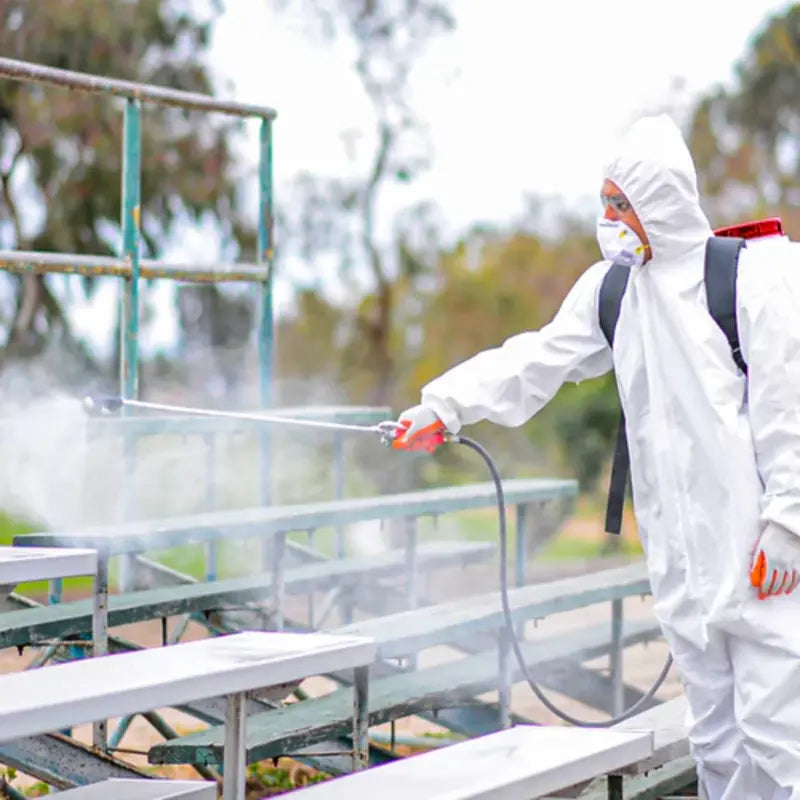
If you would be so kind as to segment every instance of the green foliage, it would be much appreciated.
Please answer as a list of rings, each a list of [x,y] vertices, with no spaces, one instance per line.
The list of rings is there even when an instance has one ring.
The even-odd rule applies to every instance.
[[[0,181],[4,198],[0,205],[0,229],[14,232],[0,246],[88,254],[116,254],[120,237],[123,100],[39,84],[2,80],[0,84]],[[204,60],[212,19],[202,20],[185,0],[143,0],[107,3],[78,0],[7,0],[0,5],[0,51],[5,56],[54,67],[210,94],[213,80]],[[156,257],[180,223],[202,219],[215,223],[223,240],[252,244],[252,234],[243,221],[234,178],[234,152],[241,124],[232,118],[144,103],[142,113],[142,177],[141,228],[143,256]],[[16,311],[6,328],[10,331],[7,354],[30,355],[38,353],[54,328],[69,329],[49,278],[29,276],[15,281]],[[89,293],[94,284],[87,278],[82,284]],[[230,257],[239,252],[236,244],[228,248]]]
[[[14,536],[26,533],[33,532],[34,528],[29,522],[8,515],[0,512],[0,544],[10,544]]]
[[[598,380],[564,386],[553,406],[551,417],[555,432],[563,448],[563,455],[570,473],[578,479],[582,491],[593,492],[597,487],[598,479],[612,452],[620,418],[620,408],[613,373]]]
[[[783,13],[769,18],[753,38],[737,66],[732,87],[714,89],[699,101],[691,122],[690,143],[697,165],[701,189],[714,224],[730,224],[747,218],[777,214],[783,217],[788,233],[796,239],[800,234],[800,16],[800,4],[794,3]]]
[[[42,781],[37,781],[33,783],[21,790],[16,788],[12,785],[18,776],[17,770],[12,767],[0,767],[0,796],[11,796],[8,792],[14,792],[13,796],[17,797],[21,795],[25,797],[35,798],[47,796],[51,795],[51,789],[49,785]]]
[[[409,379],[416,388],[456,363],[485,348],[500,345],[506,338],[520,332],[539,328],[551,319],[573,282],[597,257],[595,245],[584,236],[551,243],[534,234],[513,231],[507,232],[479,233],[469,236],[443,255],[437,267],[437,286],[435,291],[422,298],[423,305],[417,321],[421,329],[420,356]]]
[[[247,771],[248,796],[269,797],[280,795],[303,786],[320,783],[330,778],[326,774],[315,771],[297,764],[295,770],[276,766],[272,761],[263,761],[248,766]]]

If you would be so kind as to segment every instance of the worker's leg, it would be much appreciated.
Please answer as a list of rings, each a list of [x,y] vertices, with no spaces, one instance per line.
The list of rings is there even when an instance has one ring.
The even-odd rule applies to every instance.
[[[753,765],[754,774],[762,780],[762,797],[780,799],[800,800],[800,596],[789,596],[748,601],[743,608],[741,621],[730,629],[729,645],[734,669],[736,709],[736,715],[743,738],[743,745]],[[783,787],[772,791],[768,787]]]
[[[706,800],[744,800],[748,797],[747,757],[743,747],[743,738],[737,726],[734,711],[734,677],[725,634],[709,631],[709,642],[704,651],[672,630],[665,631],[689,705],[689,736],[691,753],[697,764],[699,784]]]

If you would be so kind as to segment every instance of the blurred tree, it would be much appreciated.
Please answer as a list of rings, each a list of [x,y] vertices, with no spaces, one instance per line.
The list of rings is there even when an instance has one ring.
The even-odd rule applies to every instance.
[[[4,80],[0,82],[0,247],[96,254],[117,253],[119,240],[122,126],[122,100],[36,84]],[[112,4],[85,0],[0,0],[0,51],[3,55],[55,67],[212,94],[212,77],[204,59],[213,20],[222,8],[213,2],[205,18],[200,18],[197,4],[186,0],[118,0]],[[200,221],[212,224],[229,247],[225,257],[233,257],[252,242],[252,234],[244,221],[236,192],[233,150],[239,123],[228,117],[144,104],[142,126],[142,256],[155,257],[179,225]],[[4,358],[38,355],[56,329],[69,337],[69,325],[52,276],[5,276],[6,292],[11,291],[7,315],[0,320],[5,336]],[[207,301],[202,310],[209,313],[219,305]],[[82,283],[87,294],[93,290],[91,279]],[[216,293],[216,288],[202,287],[201,293]]]
[[[277,404],[298,405],[312,403],[328,404],[347,403],[351,398],[343,392],[341,343],[348,330],[347,316],[341,308],[325,298],[324,294],[312,289],[301,289],[297,291],[293,311],[282,316],[276,323],[276,372],[280,377]]]
[[[429,209],[425,204],[407,213],[395,226],[389,241],[380,237],[376,219],[380,193],[391,185],[408,183],[429,165],[425,127],[413,112],[408,99],[408,79],[414,64],[434,37],[453,28],[455,23],[445,3],[437,0],[393,0],[379,3],[372,0],[269,0],[275,8],[304,16],[311,34],[332,41],[342,41],[354,51],[354,69],[374,115],[375,134],[366,163],[352,179],[333,179],[302,175],[296,183],[292,205],[298,213],[288,220],[288,231],[305,260],[334,257],[354,299],[364,296],[364,280],[369,287],[367,296],[356,305],[353,329],[347,339],[344,370],[350,362],[369,367],[358,371],[360,400],[383,404],[392,396],[394,365],[392,341],[397,303],[396,281],[413,274],[423,263],[413,254],[412,241],[424,228]]]
[[[696,160],[701,188],[708,212],[714,225],[730,224],[755,216],[779,214],[783,217],[788,233],[796,239],[800,234],[800,4],[794,2],[785,12],[771,17],[755,35],[735,71],[735,79],[731,88],[715,88],[698,102],[691,124],[690,145]]]

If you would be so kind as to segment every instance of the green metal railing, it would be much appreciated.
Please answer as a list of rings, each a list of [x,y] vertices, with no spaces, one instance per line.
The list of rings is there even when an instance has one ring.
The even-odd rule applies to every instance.
[[[250,282],[260,286],[260,310],[258,328],[259,397],[262,408],[273,406],[274,341],[272,296],[274,256],[273,154],[273,122],[277,114],[272,108],[224,100],[205,95],[54,68],[0,57],[0,78],[51,85],[68,90],[109,95],[123,99],[121,246],[118,256],[0,250],[0,269],[16,273],[79,275],[89,277],[109,276],[122,280],[119,394],[127,399],[138,398],[139,356],[139,279],[162,279],[196,283]],[[193,266],[140,258],[141,194],[141,104],[146,103],[259,119],[258,158],[258,218],[256,263],[233,263]],[[208,443],[209,460],[214,461],[214,437],[223,431],[256,429],[251,424],[224,425],[217,420],[136,419],[123,411],[124,419],[105,420],[111,429],[124,434],[126,473],[133,476],[137,459],[137,442],[141,436],[181,431],[187,434],[201,429]],[[387,417],[389,408],[296,409],[294,413],[371,424]],[[259,428],[259,495],[265,506],[273,503],[271,438],[265,425]],[[344,439],[336,435],[334,455],[335,497],[344,496]],[[125,518],[131,518],[136,500],[131,486],[125,487]],[[207,474],[207,491],[210,509],[214,507],[214,468]],[[267,547],[262,556],[267,565],[274,554]],[[53,601],[60,599],[60,586],[54,586]],[[340,539],[339,554],[344,555],[344,539]]]
[[[121,221],[122,242],[118,257],[46,252],[0,251],[0,269],[10,272],[76,274],[93,277],[110,276],[123,280],[120,314],[120,359],[119,392],[125,399],[137,399],[139,394],[140,279],[158,278],[201,283],[209,282],[246,281],[260,285],[260,310],[258,336],[259,390],[261,407],[269,407],[273,401],[273,270],[274,256],[272,148],[272,125],[277,113],[271,108],[217,99],[210,96],[60,69],[0,57],[0,78],[46,84],[73,91],[112,95],[124,99],[122,149]],[[258,179],[259,183],[258,250],[255,264],[235,263],[196,267],[140,259],[141,207],[141,106],[146,103],[260,119]],[[260,494],[265,505],[272,502],[270,444],[267,431],[262,429],[260,436]],[[125,435],[124,457],[128,474],[133,475],[137,458],[137,435]],[[101,749],[106,743],[105,722],[94,723],[93,743]],[[125,485],[124,515],[130,518],[136,501],[132,486]],[[62,589],[61,580],[51,581],[50,602],[60,602]],[[97,577],[98,585],[105,591],[108,579],[107,572]],[[213,485],[209,483],[209,500],[213,503]],[[94,652],[101,654],[106,648],[98,644]]]
[[[273,360],[273,328],[272,283],[274,251],[273,230],[272,124],[277,112],[267,107],[219,99],[206,95],[54,68],[7,58],[0,58],[0,77],[25,82],[37,82],[72,90],[125,98],[123,129],[122,209],[121,216],[122,244],[119,258],[43,252],[0,251],[0,269],[18,273],[53,273],[119,277],[125,282],[122,303],[120,393],[127,399],[138,397],[139,351],[139,278],[155,278],[199,282],[248,281],[261,284],[261,309],[258,336],[260,401],[264,407],[272,404]],[[260,119],[258,180],[259,184],[258,251],[256,264],[228,264],[194,267],[140,259],[141,189],[141,106],[143,102]],[[265,501],[268,497],[269,476],[266,472],[264,480]]]

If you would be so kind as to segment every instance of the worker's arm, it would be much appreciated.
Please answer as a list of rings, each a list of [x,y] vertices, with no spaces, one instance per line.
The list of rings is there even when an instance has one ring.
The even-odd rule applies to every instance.
[[[611,352],[600,327],[598,317],[598,297],[600,285],[608,269],[608,262],[599,262],[587,270],[573,286],[552,321],[538,331],[525,332],[508,339],[502,346],[484,351],[461,363],[423,387],[421,404],[435,412],[450,432],[457,433],[461,426],[486,419],[505,426],[519,426],[539,411],[554,395],[564,382],[581,380],[602,375],[612,368]]]
[[[800,258],[798,245],[787,245],[758,253],[742,252],[738,276],[738,321],[742,351],[748,366],[748,408],[759,473],[763,484],[761,537],[756,548],[756,560],[763,550],[764,563],[760,564],[761,580],[753,582],[762,589],[762,594],[777,594],[795,588],[800,577]]]

